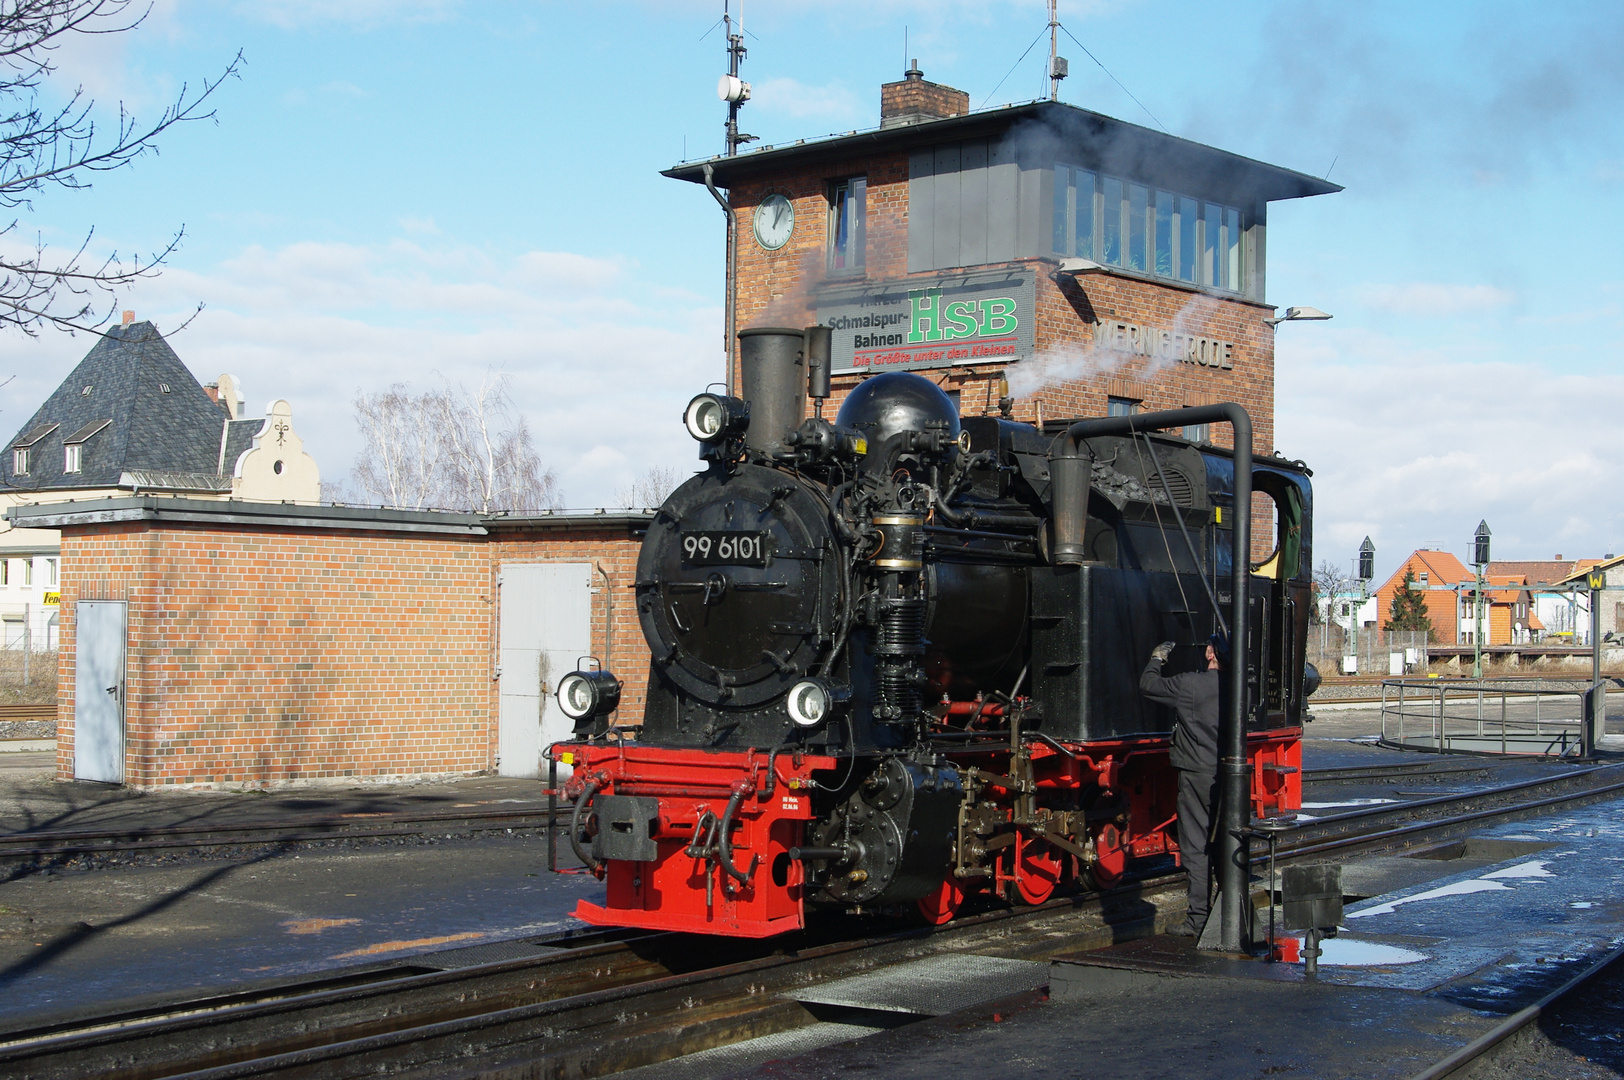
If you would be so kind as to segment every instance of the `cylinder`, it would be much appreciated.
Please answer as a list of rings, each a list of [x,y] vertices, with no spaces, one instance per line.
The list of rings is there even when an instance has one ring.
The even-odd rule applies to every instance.
[[[815,325],[806,328],[804,332],[809,396],[815,399],[826,399],[831,395],[832,331],[829,326]]]
[[[742,380],[742,397],[750,404],[750,422],[744,441],[749,449],[769,455],[787,452],[785,437],[798,427],[804,417],[807,382],[803,353],[805,340],[802,330],[762,327],[743,330],[738,334]]]

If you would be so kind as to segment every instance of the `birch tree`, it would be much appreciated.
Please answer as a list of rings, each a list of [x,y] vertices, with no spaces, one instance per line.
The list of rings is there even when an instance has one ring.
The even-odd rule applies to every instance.
[[[629,508],[658,508],[685,477],[680,470],[672,466],[652,466],[631,483],[618,489],[615,496],[618,505]]]
[[[476,393],[451,383],[414,395],[405,383],[374,394],[358,394],[353,405],[364,445],[351,474],[367,501],[408,509],[437,508],[479,513],[531,512],[558,507],[561,503],[556,474],[543,467],[525,418],[516,410],[508,392],[508,377],[489,373]]]

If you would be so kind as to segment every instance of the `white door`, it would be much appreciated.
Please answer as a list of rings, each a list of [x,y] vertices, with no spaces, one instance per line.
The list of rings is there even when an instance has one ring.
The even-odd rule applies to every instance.
[[[541,753],[550,743],[571,737],[573,724],[559,709],[554,694],[559,679],[575,669],[578,659],[591,653],[591,563],[503,564],[500,575],[498,774],[506,777],[537,777],[541,772]]]
[[[76,674],[74,722],[75,778],[110,783],[125,782],[125,730],[126,604],[122,601],[79,601],[75,604],[76,634]]]

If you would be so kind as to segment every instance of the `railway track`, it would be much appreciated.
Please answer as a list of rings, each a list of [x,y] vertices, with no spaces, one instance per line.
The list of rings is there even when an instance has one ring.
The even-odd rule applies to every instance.
[[[429,832],[470,832],[546,828],[552,816],[545,806],[506,809],[362,813],[314,815],[284,819],[278,823],[246,822],[154,826],[138,828],[35,831],[0,834],[0,862],[68,855],[134,853],[182,848],[245,846],[420,835]]]
[[[1486,774],[1511,761],[1483,760],[1473,764],[1438,763],[1426,761],[1391,764],[1303,770],[1302,778],[1304,783],[1326,783],[1419,776],[1449,776]],[[1514,759],[1519,764],[1526,759]]]
[[[64,830],[34,830],[0,834],[0,862],[89,854],[128,854],[190,848],[248,846],[407,836],[441,831],[470,832],[546,828],[553,816],[545,807],[537,806],[504,809],[424,812],[354,813],[286,818],[274,824],[249,822]],[[1408,764],[1308,771],[1304,773],[1304,783],[1335,782],[1408,776],[1484,775],[1493,770],[1490,764],[1445,766]]]
[[[1566,1007],[1578,1003],[1606,982],[1617,982],[1624,973],[1624,945],[1613,950],[1531,1005],[1513,1014],[1475,1040],[1443,1060],[1415,1075],[1411,1080],[1458,1080],[1477,1075],[1526,1049],[1525,1040],[1535,1033],[1535,1025],[1544,1023],[1563,1012]],[[1511,1075],[1536,1075],[1513,1064]],[[1616,1012],[1608,1024],[1609,1029],[1616,1027]],[[1585,1075],[1599,1075],[1586,1070]],[[1549,1075],[1541,1071],[1537,1075]]]
[[[937,928],[883,928],[851,940],[827,923],[796,937],[768,942],[701,940],[674,934],[577,935],[555,939],[545,955],[449,971],[402,967],[328,975],[325,980],[180,1003],[160,1010],[94,1017],[0,1035],[0,1074],[63,1080],[114,1074],[131,1080],[396,1076],[595,1076],[814,1023],[821,1014],[795,998],[798,988],[920,957],[957,952],[1032,960],[1150,934],[1182,912],[1182,877],[1163,873],[1113,891],[1054,900],[1042,906],[983,912]],[[1498,820],[1624,795],[1624,767],[1604,766],[1480,792],[1358,811],[1314,822],[1296,842],[1281,848],[1281,858],[1343,856],[1440,840]],[[1431,807],[1431,818],[1414,821],[1421,807]]]

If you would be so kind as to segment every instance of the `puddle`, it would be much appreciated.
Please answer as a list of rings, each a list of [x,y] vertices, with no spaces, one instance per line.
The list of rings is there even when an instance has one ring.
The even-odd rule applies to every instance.
[[[1429,959],[1427,954],[1391,945],[1339,937],[1322,940],[1319,964],[1325,966],[1364,967],[1412,964]]]

